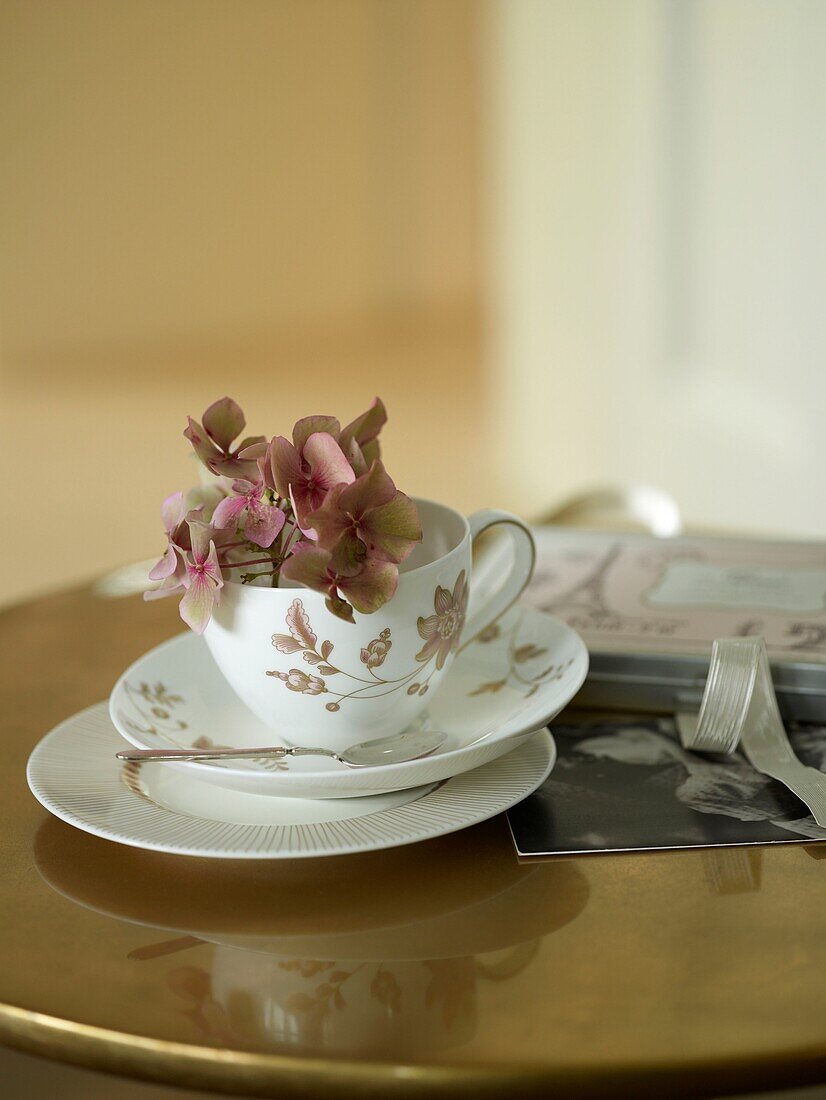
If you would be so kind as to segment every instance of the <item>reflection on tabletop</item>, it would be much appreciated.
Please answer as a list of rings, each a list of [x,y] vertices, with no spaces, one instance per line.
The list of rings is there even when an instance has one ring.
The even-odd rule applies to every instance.
[[[34,857],[45,882],[73,902],[108,916],[158,930],[157,940],[137,944],[127,957],[137,967],[161,960],[157,974],[175,1010],[190,1020],[199,1039],[209,1044],[307,1054],[378,1054],[392,1058],[443,1050],[468,1042],[477,1030],[476,1000],[479,983],[505,982],[531,966],[543,938],[574,920],[587,904],[588,885],[572,861],[519,864],[500,818],[471,831],[395,850],[324,860],[287,861],[274,865],[173,858],[135,849],[120,848],[114,861],[112,844],[47,819],[37,832]]]

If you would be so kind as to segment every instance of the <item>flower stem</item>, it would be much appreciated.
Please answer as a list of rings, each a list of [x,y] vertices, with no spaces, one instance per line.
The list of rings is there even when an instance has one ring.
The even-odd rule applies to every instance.
[[[222,564],[221,569],[232,569],[260,564],[273,564],[273,559],[269,557],[238,562]]]
[[[298,542],[301,534],[301,533],[296,522],[284,541],[282,556],[282,562],[288,557],[292,550],[293,542]],[[297,534],[299,538],[294,538]]]

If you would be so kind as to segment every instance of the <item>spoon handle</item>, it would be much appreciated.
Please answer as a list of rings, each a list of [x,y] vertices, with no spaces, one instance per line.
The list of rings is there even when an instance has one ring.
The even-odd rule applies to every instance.
[[[228,758],[254,758],[259,757],[280,758],[293,755],[294,749],[282,746],[275,747],[243,748],[194,748],[168,749],[140,749],[124,750],[117,753],[117,759],[129,762],[172,761],[192,761]]]

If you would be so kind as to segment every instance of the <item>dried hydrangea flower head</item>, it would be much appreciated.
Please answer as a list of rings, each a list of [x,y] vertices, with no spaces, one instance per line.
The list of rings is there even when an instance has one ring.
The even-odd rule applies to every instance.
[[[199,422],[189,417],[184,433],[207,472],[207,485],[168,497],[160,509],[168,546],[149,576],[161,585],[146,594],[146,599],[180,593],[182,617],[197,634],[206,628],[226,580],[254,583],[265,577],[274,588],[282,577],[324,594],[330,612],[351,622],[355,612],[371,614],[392,598],[398,585],[398,568],[422,537],[419,514],[413,501],[397,489],[381,462],[378,436],[388,417],[379,397],[368,410],[342,429],[337,418],[319,414],[299,419],[290,437],[249,436],[235,442],[247,426],[243,411],[235,401],[225,396],[208,407]]]

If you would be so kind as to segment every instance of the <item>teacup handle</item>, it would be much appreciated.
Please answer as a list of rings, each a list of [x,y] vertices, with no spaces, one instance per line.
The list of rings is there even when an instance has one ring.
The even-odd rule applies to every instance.
[[[502,579],[496,575],[494,586],[489,585],[491,578],[487,578],[482,582],[478,581],[476,562],[471,574],[470,591],[470,611],[462,636],[462,648],[490,626],[517,601],[528,585],[533,574],[536,557],[536,550],[533,536],[524,522],[510,513],[493,509],[485,509],[470,515],[469,520],[472,546],[480,535],[495,526],[502,525],[509,537],[513,548],[513,560],[508,574]]]

